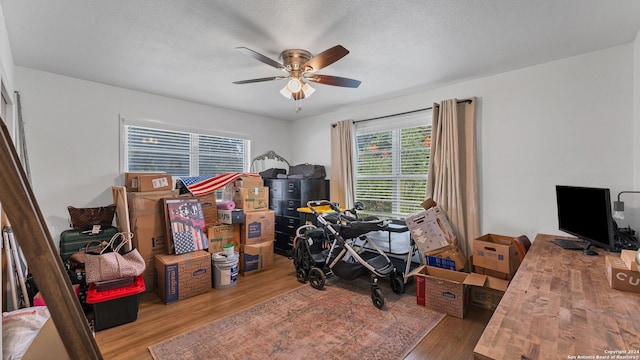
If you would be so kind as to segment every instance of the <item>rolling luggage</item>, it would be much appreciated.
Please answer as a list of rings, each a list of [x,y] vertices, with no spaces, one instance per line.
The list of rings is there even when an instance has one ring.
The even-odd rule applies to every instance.
[[[79,251],[84,251],[86,244],[92,241],[96,241],[100,242],[104,241],[108,242],[118,231],[115,227],[109,226],[107,227],[103,227],[98,234],[91,234],[81,230],[75,230],[75,229],[63,231],[60,236],[60,253],[63,263],[73,254]]]

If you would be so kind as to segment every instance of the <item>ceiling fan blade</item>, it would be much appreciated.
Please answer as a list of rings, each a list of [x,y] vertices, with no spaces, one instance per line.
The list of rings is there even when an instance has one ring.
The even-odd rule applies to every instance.
[[[252,79],[239,81],[234,81],[233,84],[243,84],[261,82],[274,80],[285,79],[289,77],[283,76],[276,76],[274,77],[269,77]]]
[[[284,70],[284,66],[280,63],[266,56],[245,47],[236,47],[235,49],[246,55],[251,57],[259,61],[271,66],[280,70]]]
[[[332,76],[326,75],[314,74],[307,77],[306,76],[306,80],[322,84],[329,85],[338,86],[343,87],[356,88],[361,84],[361,81],[342,77]]]
[[[303,65],[302,65],[301,69],[312,68],[307,72],[313,72],[323,68],[341,59],[342,57],[346,56],[349,52],[348,50],[340,45],[337,45],[315,56],[308,61]]]

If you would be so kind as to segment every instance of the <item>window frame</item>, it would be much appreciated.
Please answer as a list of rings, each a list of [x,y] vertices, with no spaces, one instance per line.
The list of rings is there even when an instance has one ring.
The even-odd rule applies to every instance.
[[[401,134],[400,130],[420,126],[432,126],[432,110],[425,110],[423,111],[415,112],[393,116],[392,120],[388,118],[356,122],[354,125],[354,136],[352,145],[353,149],[354,179],[354,200],[358,202],[358,181],[370,179],[392,179],[393,193],[391,198],[392,206],[391,213],[371,211],[365,208],[362,212],[369,215],[373,215],[392,218],[404,218],[412,212],[405,213],[400,211],[401,188],[400,183],[403,180],[408,180],[417,179],[425,181],[425,196],[426,194],[426,182],[429,174],[411,174],[403,175],[399,174],[402,149],[400,145],[401,138]],[[392,151],[393,155],[391,163],[393,174],[389,175],[360,175],[358,172],[359,167],[358,136],[363,135],[377,133],[387,131],[392,131]],[[416,207],[416,211],[420,210]]]
[[[242,167],[244,173],[249,171],[251,156],[251,139],[250,135],[231,132],[198,128],[174,124],[156,120],[131,118],[120,116],[120,169],[122,173],[129,171],[127,157],[127,132],[126,127],[129,126],[143,127],[163,131],[172,131],[197,135],[224,137],[245,141],[246,145]],[[197,176],[199,158],[193,153],[194,145],[198,146],[197,139],[194,144],[194,139],[198,137],[191,136],[189,170],[189,176]],[[208,175],[210,174],[198,174],[200,175]]]

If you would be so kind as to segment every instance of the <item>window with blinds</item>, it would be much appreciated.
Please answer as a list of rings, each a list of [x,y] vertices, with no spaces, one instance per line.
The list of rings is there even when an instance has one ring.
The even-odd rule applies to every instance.
[[[125,125],[125,171],[164,171],[175,176],[193,176],[247,171],[248,163],[249,141],[244,139],[159,129],[129,125]]]
[[[420,204],[425,200],[427,175],[430,157],[431,133],[431,120],[430,115],[415,116],[415,114],[406,118],[377,124],[367,124],[363,126],[356,126],[356,200],[364,203],[366,213],[385,217],[402,218],[411,213],[421,209]]]

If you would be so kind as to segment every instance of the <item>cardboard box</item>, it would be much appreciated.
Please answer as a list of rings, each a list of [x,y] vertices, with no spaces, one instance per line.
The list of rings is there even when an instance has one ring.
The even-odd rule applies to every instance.
[[[52,318],[49,318],[40,329],[22,357],[23,360],[36,360],[48,358],[53,354],[55,354],[55,358],[61,360],[71,359],[66,349]]]
[[[621,258],[607,255],[605,256],[606,274],[611,288],[616,289],[638,293],[640,293],[640,273],[628,269],[625,263]]]
[[[209,194],[196,197],[200,202],[205,222],[205,224],[214,224],[218,223],[218,212],[215,192]]]
[[[207,230],[209,242],[209,253],[213,254],[223,251],[223,246],[229,244],[233,244],[236,250],[240,248],[240,229],[238,224],[216,224],[214,225],[209,225]]]
[[[246,275],[262,272],[261,271],[273,268],[274,264],[274,241],[272,240],[266,242],[248,245],[242,244],[240,246],[240,256],[239,265],[241,274]]]
[[[443,268],[456,271],[463,271],[466,269],[467,259],[463,252],[456,245],[449,245],[449,246],[430,252],[426,253],[426,265]]]
[[[473,240],[473,265],[492,270],[513,275],[517,270],[520,264],[520,256],[517,248],[513,241],[514,237],[492,234],[487,234]]]
[[[472,272],[477,273],[482,275],[486,275],[492,277],[505,280],[512,280],[514,274],[505,273],[481,267],[480,266],[472,265]],[[470,262],[473,263],[473,256],[471,256],[471,258]]]
[[[127,192],[143,192],[150,191],[173,190],[173,180],[171,175],[163,172],[127,172],[125,175],[125,185],[127,189]]]
[[[275,212],[272,210],[267,210],[265,211],[245,213],[245,222],[240,225],[240,243],[247,245],[261,243],[274,240],[275,234]]]
[[[218,209],[218,223],[229,224],[240,224],[245,222],[245,215],[243,209],[239,209],[227,210]]]
[[[621,253],[621,258],[624,262],[627,268],[627,269],[638,272],[639,270],[638,265],[636,261],[637,251],[631,250],[622,250]]]
[[[248,188],[263,187],[264,185],[264,180],[260,177],[253,177],[247,176],[249,177],[241,177],[235,180],[234,183],[234,187],[237,188]]]
[[[425,306],[433,310],[451,315],[463,319],[470,301],[470,290],[465,282],[469,274],[430,266],[421,266],[410,272],[407,276],[416,276],[416,300],[418,305]]]
[[[234,190],[233,200],[237,209],[238,208],[243,209],[245,213],[253,211],[261,211],[269,209],[269,187],[238,188],[237,186]]]
[[[156,279],[154,286],[155,290],[165,304],[167,304],[186,299],[209,291],[212,287],[211,260],[211,254],[203,250],[177,255],[164,254],[155,256],[154,263],[155,263]]]
[[[409,215],[405,221],[416,244],[420,252],[423,254],[452,245],[457,245],[455,234],[445,214],[437,204],[430,199],[428,199],[422,204],[425,210]]]
[[[497,307],[509,285],[509,281],[493,277],[474,273],[470,273],[467,278],[466,283],[472,287],[470,288],[471,294],[471,304],[476,306],[494,311]]]
[[[145,260],[146,266],[143,276],[145,283],[148,284],[145,291],[149,292],[154,290],[150,285],[154,283],[154,256],[157,254],[162,254],[166,253],[166,233],[164,217],[164,210],[162,204],[162,198],[171,198],[177,196],[178,190],[171,191],[145,192],[127,193],[129,210],[131,230],[133,234],[132,242],[134,246]]]

